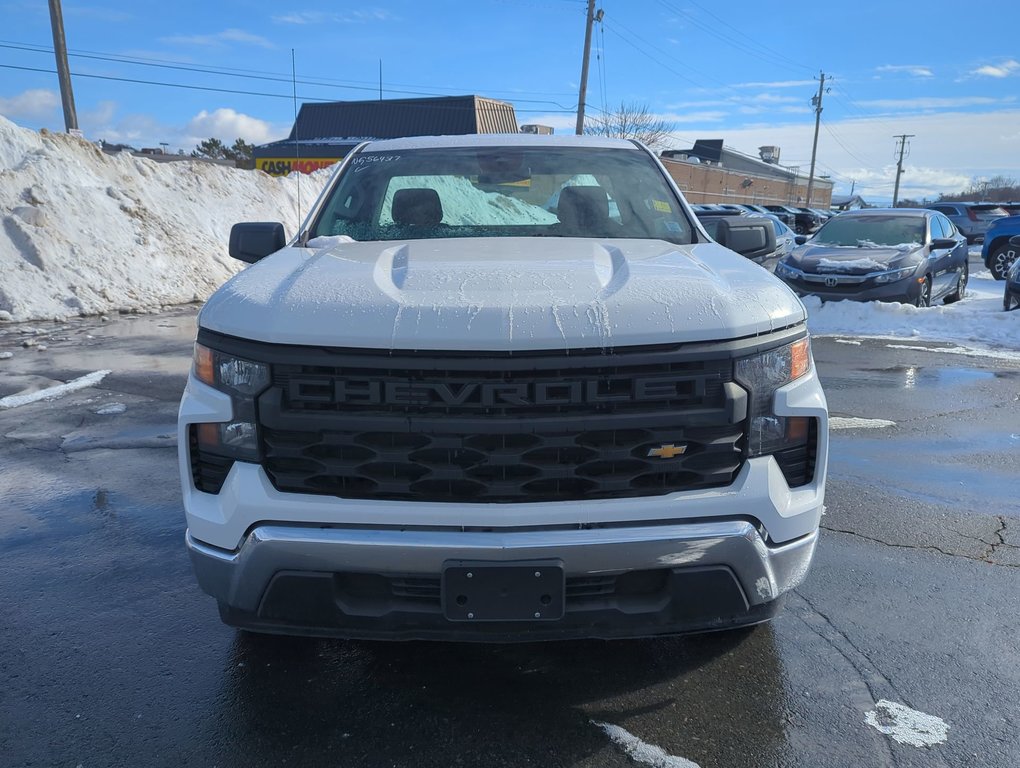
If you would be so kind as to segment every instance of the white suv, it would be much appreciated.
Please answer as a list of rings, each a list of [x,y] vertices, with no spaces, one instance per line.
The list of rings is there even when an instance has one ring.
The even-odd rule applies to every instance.
[[[785,285],[750,260],[708,238],[658,159],[640,144],[621,140],[544,136],[472,136],[371,141],[354,150],[338,168],[295,239],[285,246],[281,224],[238,224],[231,233],[231,254],[254,264],[215,292],[200,314],[194,366],[179,410],[180,463],[190,551],[199,584],[218,601],[225,622],[255,631],[367,638],[497,640],[643,636],[734,627],[774,616],[781,596],[804,579],[815,547],[826,472],[828,411],[812,360],[802,304]],[[749,257],[775,248],[770,222],[735,216],[716,236]]]

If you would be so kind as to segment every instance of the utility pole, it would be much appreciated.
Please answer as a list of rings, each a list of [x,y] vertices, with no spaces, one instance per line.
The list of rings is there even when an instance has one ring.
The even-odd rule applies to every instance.
[[[68,133],[79,133],[77,118],[67,57],[66,45],[60,0],[49,0],[49,7],[60,91],[65,122],[65,128]]]
[[[916,136],[912,135],[903,134],[894,136],[898,140],[898,147],[899,155],[898,159],[892,207],[895,208],[897,204],[900,184],[900,178],[903,172],[902,164],[907,143],[907,139]]]
[[[806,196],[805,207],[810,207],[811,203],[811,198],[813,189],[817,147],[820,123],[820,116],[823,108],[822,103],[823,95],[825,91],[824,87],[826,79],[825,73],[820,71],[818,95],[812,97],[812,104],[815,108],[815,114],[816,116],[810,169],[808,186]]]
[[[586,15],[586,30],[580,84],[577,116],[575,134],[582,135],[584,126],[585,108],[592,30],[595,19],[595,14],[594,10],[595,0],[588,0]]]

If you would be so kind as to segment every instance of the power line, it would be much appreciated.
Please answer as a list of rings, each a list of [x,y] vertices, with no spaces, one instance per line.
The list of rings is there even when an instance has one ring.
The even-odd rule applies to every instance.
[[[96,79],[110,81],[201,91],[270,98],[293,99],[292,94],[251,91],[157,81],[75,72],[72,77]],[[6,64],[0,64],[0,68],[51,74],[56,74],[56,70],[52,69],[29,67]],[[572,113],[574,109],[562,108],[557,110],[547,109],[543,110],[533,109],[514,110],[523,113],[543,113],[548,112],[561,113]],[[301,95],[297,97],[303,101],[329,102],[333,99]]]
[[[610,24],[609,31],[617,35],[620,39],[651,60],[678,77],[694,85],[699,86],[704,84],[691,78],[653,56],[646,50],[625,37],[620,31]]]
[[[807,67],[799,64],[790,65],[785,57],[749,47],[746,43],[737,40],[718,29],[716,25],[707,23],[693,15],[684,11],[665,0],[657,0],[661,5],[671,12],[683,17],[687,21],[704,33],[709,35],[744,53],[773,65],[801,71]]]
[[[673,54],[667,51],[640,35],[632,29],[623,24],[617,19],[613,17],[612,21],[620,28],[627,32],[630,36],[642,43],[643,45],[656,51],[668,59],[673,58]],[[699,82],[685,77],[693,84],[701,86],[707,82],[711,82],[724,87],[729,87],[713,76],[686,63],[684,63],[685,68],[699,75],[703,80]],[[653,58],[655,62],[662,63]],[[677,74],[674,70],[670,70]]]
[[[226,67],[220,68],[201,67],[171,60],[147,59],[121,56],[99,52],[67,51],[70,57],[203,74],[209,74],[253,80],[291,84],[291,77],[284,74]],[[378,84],[365,81],[347,81],[322,78],[318,79],[298,79],[298,85],[376,92]],[[387,88],[390,93],[406,95],[435,96],[437,91],[446,91],[459,94],[474,90],[412,85],[394,82],[395,86],[432,89],[428,91]],[[18,50],[36,53],[52,54],[54,49],[45,47],[0,40],[0,49]],[[548,99],[525,99],[513,97],[515,102],[525,103],[548,104],[570,110],[569,106]],[[528,92],[537,95],[573,95],[563,92]],[[497,91],[493,93],[515,93],[510,91]]]
[[[699,9],[704,13],[714,19],[721,25],[728,28],[746,40],[751,44],[781,60],[786,61],[794,67],[806,70],[811,70],[813,68],[789,58],[780,52],[767,46],[757,38],[745,33],[694,0],[688,0],[690,4]]]
[[[867,161],[862,159],[849,148],[840,138],[835,132],[833,128],[826,122],[822,120],[822,125],[838,145],[849,155],[858,162],[865,168],[874,166],[881,167],[881,164]]]

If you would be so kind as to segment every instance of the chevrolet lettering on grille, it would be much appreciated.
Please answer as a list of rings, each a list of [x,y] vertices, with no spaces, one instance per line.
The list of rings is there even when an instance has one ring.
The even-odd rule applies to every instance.
[[[655,377],[620,379],[594,379],[578,381],[442,382],[416,382],[370,379],[341,379],[301,376],[291,378],[287,385],[287,396],[291,403],[315,403],[365,407],[389,405],[425,408],[515,406],[548,406],[668,400],[679,397],[704,397],[706,381],[701,377]]]

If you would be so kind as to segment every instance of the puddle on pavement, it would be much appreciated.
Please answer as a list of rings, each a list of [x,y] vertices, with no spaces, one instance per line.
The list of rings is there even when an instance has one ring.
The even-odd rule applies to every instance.
[[[1012,371],[1001,372],[972,368],[955,368],[908,366],[896,366],[887,368],[858,369],[849,375],[831,377],[827,376],[822,379],[823,386],[828,389],[849,389],[858,388],[864,383],[876,388],[905,390],[920,389],[932,389],[963,386],[999,378],[1010,378],[1020,375]]]

